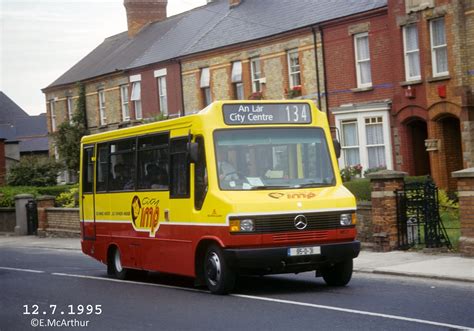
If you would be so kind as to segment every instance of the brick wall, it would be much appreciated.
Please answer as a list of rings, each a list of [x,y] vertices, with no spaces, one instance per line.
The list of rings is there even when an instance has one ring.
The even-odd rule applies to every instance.
[[[14,232],[14,229],[16,225],[16,217],[15,208],[0,208],[0,232]]]
[[[80,236],[80,228],[79,213],[79,209],[75,208],[46,208],[47,220],[48,227],[44,230],[47,236],[72,237],[76,237]]]
[[[203,97],[200,90],[200,68],[210,67],[211,81],[211,94],[214,100],[226,100],[235,98],[231,79],[232,61],[242,61],[242,75],[244,87],[244,94],[247,98],[251,93],[250,59],[254,57],[260,57],[262,77],[266,78],[266,82],[263,86],[263,94],[265,99],[285,99],[285,89],[289,88],[287,56],[287,50],[298,48],[299,54],[303,97],[317,99],[318,94],[316,78],[313,32],[309,29],[305,29],[291,34],[287,34],[277,37],[232,47],[187,58],[182,61],[182,71],[184,106],[186,114],[198,111],[203,108]],[[320,66],[321,76],[323,71],[322,60]],[[323,92],[323,84],[320,91]]]
[[[166,69],[167,98],[168,102],[168,114],[174,116],[178,116],[183,112],[180,73],[180,67],[178,63],[174,62],[175,63],[163,63],[150,65],[140,69],[130,71],[130,76],[140,74],[141,76],[142,108],[143,114],[143,118],[153,118],[161,113],[159,102],[158,89],[158,84],[157,79],[154,74],[155,70]],[[131,116],[134,115],[132,101],[129,105],[131,112]]]
[[[357,205],[357,239],[364,243],[373,243],[373,233],[372,210],[372,206],[371,202],[359,202]]]
[[[391,99],[393,94],[392,64],[393,58],[387,25],[387,10],[383,9],[374,14],[335,22],[324,27],[324,51],[326,63],[326,71],[329,108],[339,107],[343,104],[361,103]],[[365,91],[357,90],[357,85],[354,40],[354,33],[368,32],[369,38],[369,46],[372,74],[372,80],[373,88]]]
[[[90,81],[85,83],[86,95],[87,122],[91,133],[116,129],[122,121],[122,109],[120,91],[120,85],[128,84],[128,76],[122,75],[110,75],[104,78]],[[52,99],[56,99],[55,105],[56,127],[65,121],[69,121],[67,109],[67,96],[72,97],[74,110],[75,111],[79,91],[74,83],[65,87],[49,90],[44,94],[47,102]],[[105,110],[107,121],[107,126],[100,127],[99,116],[99,109],[98,90],[104,90],[105,94]],[[48,131],[51,132],[51,112],[48,104],[47,108],[48,126]]]
[[[459,249],[462,254],[467,256],[474,257],[474,168],[471,168],[453,173],[453,175],[457,180],[459,198],[460,216],[460,222],[461,228],[460,232]]]

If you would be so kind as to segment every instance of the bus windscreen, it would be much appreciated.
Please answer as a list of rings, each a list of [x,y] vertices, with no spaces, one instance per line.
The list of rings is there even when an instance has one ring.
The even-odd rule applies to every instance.
[[[219,130],[214,133],[219,184],[220,188],[224,190],[242,190],[275,189],[330,186],[335,184],[335,177],[324,132],[321,128],[263,128],[259,129],[249,129]]]

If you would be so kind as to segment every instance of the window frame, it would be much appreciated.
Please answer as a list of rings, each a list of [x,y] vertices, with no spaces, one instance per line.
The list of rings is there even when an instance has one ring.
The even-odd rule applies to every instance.
[[[210,68],[208,67],[202,67],[200,73],[200,85],[203,103],[205,107],[212,103],[212,96],[210,87],[211,85],[211,77]]]
[[[357,118],[354,118],[350,119],[342,120],[340,124],[341,130],[340,129],[341,135],[341,148],[342,152],[341,155],[343,160],[344,166],[345,167],[350,166],[347,162],[345,152],[345,150],[350,150],[350,149],[354,150],[356,149],[358,150],[359,160],[359,165],[361,162],[360,141]],[[344,125],[348,125],[351,124],[355,124],[356,128],[357,145],[353,145],[347,146],[346,147],[345,142]]]
[[[163,116],[168,116],[168,101],[167,88],[167,84],[166,75],[156,76],[157,86],[159,107],[160,111]]]
[[[99,111],[99,117],[100,125],[102,126],[107,125],[106,106],[105,96],[105,92],[102,88],[101,90],[98,90]]]
[[[359,146],[359,161],[363,168],[363,172],[368,169],[369,161],[368,163],[367,141],[365,125],[365,118],[382,117],[383,135],[385,150],[385,154],[386,166],[388,170],[392,170],[394,161],[393,156],[393,149],[391,132],[390,113],[390,108],[378,107],[376,109],[366,108],[368,109],[347,110],[335,111],[333,113],[335,117],[335,123],[338,130],[342,133],[342,128],[341,123],[344,121],[348,121],[352,120],[357,121],[357,125]],[[346,163],[344,153],[341,153],[341,158],[338,160],[340,169],[344,168]],[[341,148],[342,146],[342,140],[341,142]]]
[[[49,103],[51,122],[51,126],[52,132],[55,132],[57,129],[56,121],[55,106],[55,102],[57,102],[53,99],[51,99],[50,101],[49,99]]]
[[[405,77],[406,81],[414,81],[421,80],[421,69],[420,52],[419,43],[418,24],[409,24],[402,27],[403,39],[404,60],[405,72]],[[416,50],[408,50],[407,43],[408,39],[407,38],[407,29],[414,28],[416,32],[416,42],[417,46]],[[415,76],[410,76],[410,66],[409,55],[417,52],[417,58],[419,71],[419,75]]]
[[[439,17],[429,21],[430,37],[431,58],[432,64],[432,73],[433,77],[441,77],[449,75],[449,60],[447,44],[445,17]],[[434,45],[434,41],[433,26],[434,22],[438,21],[443,21],[443,31],[445,43],[441,45]],[[441,72],[438,71],[437,60],[437,49],[445,49],[447,66],[447,71]]]
[[[262,73],[261,68],[261,64],[260,57],[254,57],[250,59],[251,78],[252,86],[252,93],[262,92],[261,77]]]
[[[231,80],[233,88],[234,96],[235,100],[244,100],[245,98],[244,86],[243,82],[242,71],[242,61],[233,61],[232,64]]]
[[[369,36],[368,32],[364,32],[362,33],[354,34],[353,37],[354,46],[355,54],[355,61],[356,71],[357,87],[360,88],[365,88],[372,87],[373,83],[371,66],[370,47],[370,43]],[[357,40],[363,38],[367,38],[368,50],[368,58],[360,60],[358,56],[358,51]],[[365,63],[366,62],[370,63],[369,64],[370,72],[370,82],[366,83],[362,83],[361,78],[362,80],[361,69],[361,63]]]
[[[66,99],[66,103],[68,115],[69,123],[72,124],[73,124],[73,117],[74,115],[72,97],[70,96],[69,95]]]
[[[301,86],[301,66],[299,56],[299,50],[297,49],[292,49],[287,52],[287,59],[288,71],[289,85],[290,89],[292,89],[297,86]],[[297,66],[298,70],[296,71],[292,71],[291,58],[292,54],[293,55],[296,54],[296,58],[298,59],[298,63]],[[299,84],[295,84],[295,76],[296,74],[298,78]]]
[[[135,118],[136,120],[140,120],[143,119],[142,105],[141,100],[141,82],[142,81],[138,80],[132,82],[132,93],[130,100],[133,101],[134,106]],[[134,93],[134,89],[139,89],[138,95],[137,98],[133,97]]]
[[[127,84],[123,84],[125,85],[120,85],[121,108],[122,112],[122,122],[126,122],[130,121],[130,117],[129,98],[129,85]]]

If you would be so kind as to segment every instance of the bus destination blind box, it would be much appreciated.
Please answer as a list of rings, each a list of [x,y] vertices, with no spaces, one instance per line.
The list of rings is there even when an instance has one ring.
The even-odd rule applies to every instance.
[[[311,109],[308,103],[290,103],[286,104],[282,103],[280,104],[227,104],[223,106],[224,122],[228,125],[248,125],[271,124],[311,124]]]

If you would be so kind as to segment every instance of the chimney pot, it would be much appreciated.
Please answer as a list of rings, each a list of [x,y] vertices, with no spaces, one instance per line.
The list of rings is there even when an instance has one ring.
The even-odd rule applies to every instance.
[[[124,5],[126,9],[128,29],[128,33],[129,37],[133,37],[145,26],[150,23],[154,22],[161,21],[167,18],[167,0],[124,0]]]

